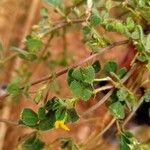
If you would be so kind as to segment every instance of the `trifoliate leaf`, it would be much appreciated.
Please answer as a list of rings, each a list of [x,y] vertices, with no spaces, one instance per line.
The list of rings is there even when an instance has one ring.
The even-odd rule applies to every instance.
[[[116,73],[117,69],[118,66],[116,62],[112,61],[109,61],[105,64],[104,69],[105,71],[109,73],[111,72]]]
[[[32,109],[28,108],[24,108],[21,113],[21,116],[20,117],[23,123],[28,126],[33,127],[37,125],[38,120],[38,116]]]
[[[124,107],[121,103],[121,102],[118,101],[114,103],[109,106],[109,109],[112,114],[118,119],[124,119],[125,116]]]

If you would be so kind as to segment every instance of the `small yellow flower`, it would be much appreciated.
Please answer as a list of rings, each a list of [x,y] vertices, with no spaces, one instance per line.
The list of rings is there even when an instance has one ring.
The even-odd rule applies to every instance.
[[[63,123],[66,121],[62,120],[58,120],[54,123],[56,124],[54,125],[56,129],[61,128],[67,131],[71,130]]]

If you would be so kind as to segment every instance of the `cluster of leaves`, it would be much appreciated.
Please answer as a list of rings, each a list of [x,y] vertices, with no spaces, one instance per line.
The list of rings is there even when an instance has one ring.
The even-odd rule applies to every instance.
[[[120,150],[147,150],[148,148],[148,146],[143,143],[144,144],[139,143],[139,142],[134,136],[131,132],[122,132],[119,136],[120,146]]]
[[[135,103],[135,98],[132,93],[131,93],[126,89],[123,87],[120,88],[115,90],[110,98],[109,107],[110,112],[118,119],[124,119],[125,117],[125,108],[127,105],[130,111],[133,107]]]
[[[62,100],[56,97],[55,97],[50,100],[48,100],[46,104],[42,107],[39,108],[37,113],[32,110],[33,109],[28,108],[24,108],[21,113],[20,117],[19,124],[23,124],[23,125],[31,127],[39,130],[44,131],[51,129],[55,127],[55,122],[61,120],[59,121],[64,120],[65,122],[65,123],[78,121],[79,117],[75,109],[72,107],[66,102],[66,103]]]
[[[74,96],[75,96],[84,100],[89,100],[90,96],[91,98],[92,92],[92,86],[95,76],[95,71],[93,67],[91,66],[89,66],[89,67],[73,69],[69,70],[68,75],[68,79],[67,77],[68,84]]]
[[[30,61],[35,61],[33,60],[37,59],[37,57],[36,53],[42,49],[43,47],[43,43],[40,38],[41,37],[37,37],[39,36],[32,34],[34,35],[30,35],[26,37],[25,44],[27,49],[26,51],[19,48],[13,47],[12,50],[18,53],[18,56],[23,59]]]
[[[34,134],[29,135],[23,142],[21,145],[22,150],[34,150],[32,149],[37,150],[42,150],[44,148],[45,144],[40,138],[39,139],[36,133],[32,133]]]
[[[124,21],[122,21],[114,19],[109,19],[107,18],[102,20],[102,18],[96,14],[93,14],[93,17],[91,17],[91,22],[97,22],[96,27],[97,25],[101,25],[108,31],[110,31],[117,32],[126,36],[133,41],[133,43],[138,51],[138,55],[136,57],[137,60],[149,64],[149,60],[150,50],[150,42],[149,44],[150,35],[148,34],[144,34],[144,33],[143,29],[141,25],[135,23],[133,19],[130,17],[129,17]],[[148,69],[149,67],[149,65],[148,64]],[[99,21],[99,22],[97,21],[98,19]]]
[[[113,93],[111,97],[110,103],[109,105],[109,109],[112,114],[118,119],[124,119],[125,117],[125,106],[127,105],[131,111],[132,106],[134,106],[135,102],[135,98],[133,94],[120,83],[121,79],[126,75],[127,71],[125,68],[118,69],[118,66],[116,62],[112,61],[109,61],[105,64],[104,69],[105,72],[110,74],[116,77],[119,82],[119,85],[118,83],[116,89]]]

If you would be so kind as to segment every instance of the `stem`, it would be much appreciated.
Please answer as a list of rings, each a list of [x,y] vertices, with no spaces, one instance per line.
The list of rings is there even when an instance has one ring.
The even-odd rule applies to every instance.
[[[128,40],[124,40],[122,41],[116,42],[104,48],[99,49],[99,52],[89,56],[86,58],[80,61],[79,63],[71,65],[71,66],[65,69],[59,71],[55,73],[55,76],[56,78],[68,72],[69,69],[75,68],[84,64],[96,57],[102,54],[104,51],[109,50],[113,48],[121,45],[129,43],[128,42]],[[37,79],[37,80],[30,83],[30,86],[34,86],[35,85],[51,79],[52,79],[54,75],[48,75],[50,76],[45,76],[39,79]],[[7,93],[5,94],[0,97],[0,101],[1,101],[10,95]],[[20,88],[21,90],[25,88],[24,86]]]
[[[110,89],[111,89],[115,86],[109,85],[105,85],[107,86],[103,86],[99,88],[98,88],[92,92],[94,93],[92,94],[97,94],[99,92],[104,91]]]
[[[82,117],[85,116],[93,111],[99,107],[112,95],[113,91],[113,89],[111,90],[100,100],[99,101],[98,103],[91,107],[81,115]]]
[[[141,105],[143,103],[144,97],[141,97],[138,104],[136,104],[138,105],[134,107],[133,110],[125,120],[123,124],[123,127],[126,127],[127,124],[131,119],[135,113]]]
[[[94,79],[95,83],[96,82],[108,81],[112,81],[113,80],[109,77],[106,77],[106,78]]]

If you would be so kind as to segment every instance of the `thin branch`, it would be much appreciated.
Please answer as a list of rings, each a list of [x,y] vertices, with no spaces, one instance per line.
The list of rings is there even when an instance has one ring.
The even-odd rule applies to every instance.
[[[0,119],[0,122],[3,123],[16,126],[19,124],[17,122],[8,120],[6,119]]]
[[[141,97],[138,104],[136,104],[138,105],[134,107],[133,110],[125,120],[123,124],[123,127],[126,127],[127,124],[132,118],[135,113],[141,105],[143,103],[144,97]]]
[[[127,44],[128,42],[128,40],[124,40],[124,41],[115,42],[112,44],[104,48],[99,49],[99,52],[89,56],[78,63],[76,64],[74,64],[69,67],[59,71],[55,73],[55,76],[56,78],[68,72],[69,69],[74,68],[75,68],[84,64],[96,57],[102,54],[104,51],[109,50],[117,46],[124,45],[122,44]],[[30,86],[34,86],[35,85],[51,79],[52,79],[54,75],[48,75],[50,76],[45,76],[39,79],[37,79],[37,80],[30,83]],[[9,96],[9,94],[7,93],[5,94],[0,97],[0,101],[1,101],[5,98]],[[20,89],[24,89],[24,86],[20,88]]]
[[[105,135],[103,134],[107,132],[105,131],[108,131],[115,122],[116,120],[116,118],[113,118],[107,126],[97,135],[95,139],[97,139],[103,135]]]
[[[113,88],[115,86],[111,85],[105,85],[107,86],[103,86],[99,88],[98,88],[92,92],[94,93],[92,94],[96,94],[102,91],[108,90]]]
[[[91,107],[81,115],[82,117],[85,116],[93,111],[99,107],[104,103],[105,103],[106,100],[112,95],[113,91],[113,89],[111,90],[100,100],[98,100],[100,101]]]

